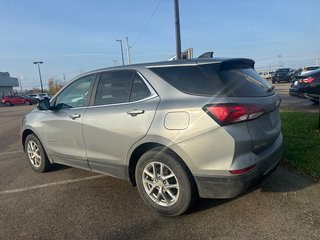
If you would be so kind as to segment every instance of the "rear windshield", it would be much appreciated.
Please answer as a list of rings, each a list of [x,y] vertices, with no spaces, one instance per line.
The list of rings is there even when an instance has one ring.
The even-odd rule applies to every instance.
[[[305,70],[308,71],[315,70],[319,68],[318,66],[313,66],[311,67],[306,67]]]
[[[281,69],[277,69],[276,72],[288,72],[291,70],[288,68],[285,68]]]
[[[152,71],[174,87],[185,93],[194,95],[217,96],[242,97],[255,97],[268,96],[275,93],[272,91],[266,91],[272,87],[255,71],[255,70],[248,66],[244,65],[224,65],[219,68],[220,64],[204,64],[206,65],[188,66],[181,66],[159,67],[149,68]]]

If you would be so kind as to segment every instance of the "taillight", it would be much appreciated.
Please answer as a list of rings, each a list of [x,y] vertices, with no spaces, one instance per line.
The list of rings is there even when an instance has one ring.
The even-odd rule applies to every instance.
[[[204,111],[221,125],[227,125],[240,122],[247,121],[257,118],[265,113],[265,109],[263,107],[259,105],[249,104],[217,104],[213,105],[206,105],[203,109]]]
[[[305,83],[309,84],[313,82],[315,79],[316,78],[310,77],[307,78],[299,80],[300,83]]]
[[[256,165],[255,163],[254,165],[252,165],[243,169],[233,170],[228,171],[232,174],[242,174],[247,172],[253,169]]]

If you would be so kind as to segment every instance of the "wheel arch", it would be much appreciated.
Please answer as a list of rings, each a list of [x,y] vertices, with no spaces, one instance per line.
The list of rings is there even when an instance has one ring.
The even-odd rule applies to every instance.
[[[25,150],[25,142],[27,137],[31,134],[33,134],[37,136],[35,132],[30,129],[25,129],[21,135],[21,139],[24,152]]]
[[[130,157],[128,168],[129,172],[129,179],[132,185],[136,187],[135,171],[138,161],[143,154],[152,149],[157,148],[162,151],[162,150],[174,156],[177,160],[183,164],[185,168],[188,172],[192,178],[195,183],[195,181],[194,177],[190,169],[185,161],[180,157],[178,153],[177,153],[171,148],[165,145],[158,143],[152,142],[148,142],[142,144],[135,148]]]
[[[39,138],[39,134],[37,134],[37,132],[30,128],[27,128],[23,130],[21,134],[21,141],[23,148],[24,152],[25,150],[25,142],[27,138],[30,134],[33,134],[38,138],[42,145],[44,149],[45,153],[47,156],[50,162],[50,163],[54,163],[53,162],[50,156],[51,155],[48,155],[47,147],[40,137]]]

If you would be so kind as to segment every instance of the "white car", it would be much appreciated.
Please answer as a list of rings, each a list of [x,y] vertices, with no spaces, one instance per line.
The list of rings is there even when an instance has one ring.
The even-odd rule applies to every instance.
[[[302,74],[308,73],[314,70],[316,70],[320,68],[320,66],[315,66],[317,65],[313,66],[308,66],[304,67],[301,73]]]
[[[50,99],[52,97],[47,93],[39,93],[35,94],[31,94],[27,95],[31,98],[36,99],[39,101],[44,100],[42,99],[46,98]]]
[[[272,73],[270,72],[259,72],[259,74],[262,78],[267,79],[271,79],[272,75]]]

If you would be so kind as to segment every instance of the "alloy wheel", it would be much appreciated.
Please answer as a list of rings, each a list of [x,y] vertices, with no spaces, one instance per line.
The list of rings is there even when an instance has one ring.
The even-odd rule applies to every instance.
[[[28,157],[31,163],[34,167],[39,168],[41,164],[41,155],[40,150],[36,142],[32,140],[30,141],[29,141],[27,145],[27,149]]]
[[[171,206],[176,203],[179,197],[179,184],[176,176],[174,173],[166,164],[158,162],[150,162],[144,169],[142,173],[142,180],[144,189],[151,200],[157,204],[161,206]]]

